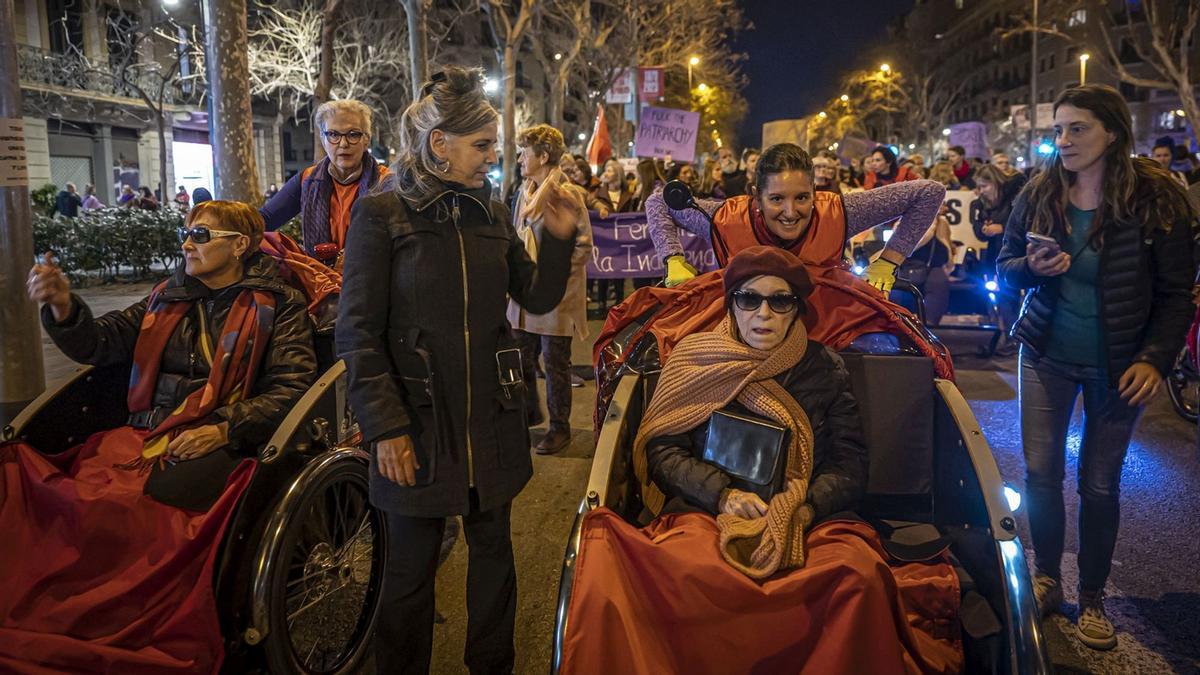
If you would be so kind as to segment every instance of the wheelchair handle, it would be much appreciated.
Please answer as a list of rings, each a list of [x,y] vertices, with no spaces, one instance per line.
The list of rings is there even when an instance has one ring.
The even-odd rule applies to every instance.
[[[916,314],[922,325],[926,323],[924,298],[923,294],[917,286],[908,280],[902,279],[896,279],[893,285],[893,291],[897,290],[911,294],[915,300]]]

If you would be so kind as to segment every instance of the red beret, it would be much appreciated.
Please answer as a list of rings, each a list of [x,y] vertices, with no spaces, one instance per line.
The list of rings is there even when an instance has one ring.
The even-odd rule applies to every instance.
[[[726,304],[728,308],[732,293],[748,280],[758,276],[773,276],[781,278],[788,283],[794,293],[801,302],[800,309],[804,313],[804,301],[814,288],[805,267],[798,257],[786,250],[772,246],[753,246],[738,252],[726,266],[724,276],[724,288]]]

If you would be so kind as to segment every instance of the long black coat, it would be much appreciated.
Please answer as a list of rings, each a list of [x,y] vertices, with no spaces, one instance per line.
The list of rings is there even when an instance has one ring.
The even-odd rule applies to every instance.
[[[1194,271],[1192,222],[1182,220],[1171,224],[1169,233],[1155,224],[1130,224],[1111,229],[1100,250],[1099,306],[1104,332],[1104,359],[1110,383],[1115,386],[1124,371],[1135,362],[1149,362],[1164,376],[1171,370],[1194,313],[1191,297]],[[1004,243],[997,262],[998,274],[1007,286],[1026,289],[1026,296],[1020,316],[1012,328],[1012,336],[1038,356],[1043,353],[1048,340],[1058,296],[1059,278],[1035,276],[1029,268],[1026,255],[1026,231],[1033,218],[1026,191],[1018,197],[1005,229]],[[1136,198],[1146,200],[1169,198],[1152,180],[1141,177]]]
[[[810,341],[805,355],[797,365],[775,378],[806,412],[814,431],[813,470],[809,486],[808,502],[813,508],[816,521],[836,512],[855,508],[864,493],[867,480],[868,461],[857,402],[850,388],[849,376],[840,357],[819,342]],[[687,506],[716,514],[720,492],[730,486],[730,477],[718,468],[699,459],[708,430],[707,422],[686,433],[652,438],[647,445],[647,463],[651,478],[668,498],[680,498]],[[730,408],[746,411],[736,402]]]
[[[213,411],[214,422],[228,421],[230,446],[244,454],[253,455],[272,435],[315,378],[316,360],[304,296],[279,278],[275,261],[266,255],[254,254],[247,262],[247,270],[241,282],[215,292],[183,272],[182,266],[171,278],[161,297],[168,302],[186,302],[203,306],[209,335],[219,335],[234,300],[243,289],[265,290],[276,295],[275,321],[263,362],[259,365],[254,388],[244,399]],[[148,298],[125,309],[94,318],[88,305],[72,293],[72,316],[62,324],[55,323],[49,306],[42,307],[42,324],[53,341],[71,360],[92,365],[131,364]],[[181,319],[164,350],[152,403],[157,407],[173,408],[207,381],[210,367],[198,346],[198,310],[192,310]]]
[[[440,517],[468,512],[470,485],[477,489],[480,510],[489,510],[515,498],[533,473],[521,390],[500,385],[497,351],[515,346],[505,314],[508,294],[531,313],[547,313],[560,303],[569,273],[573,241],[543,237],[536,266],[512,228],[508,208],[490,198],[490,185],[477,190],[450,187],[426,203],[412,208],[392,191],[359,199],[354,206],[347,244],[336,337],[337,349],[349,368],[351,405],[368,445],[408,433],[432,467],[432,482],[414,487],[401,486],[381,476],[372,462],[371,499],[378,507],[407,516]],[[431,387],[421,382],[426,357],[432,369]]]

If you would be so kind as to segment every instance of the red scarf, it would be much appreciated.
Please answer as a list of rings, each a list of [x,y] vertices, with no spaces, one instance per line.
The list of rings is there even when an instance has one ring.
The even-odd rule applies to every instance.
[[[185,428],[205,419],[218,407],[234,402],[248,395],[255,381],[257,368],[269,343],[275,316],[275,298],[271,292],[245,289],[235,299],[216,342],[207,384],[192,393],[164,420],[148,433],[141,456],[123,467],[146,470],[163,454],[168,443]],[[196,303],[187,301],[168,302],[161,298],[168,281],[163,281],[151,292],[134,351],[130,387],[127,398],[128,407],[131,413],[150,409],[164,350],[181,320]]]

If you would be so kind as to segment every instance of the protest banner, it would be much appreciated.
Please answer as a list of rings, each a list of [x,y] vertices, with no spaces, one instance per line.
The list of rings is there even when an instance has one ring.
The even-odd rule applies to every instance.
[[[639,99],[642,103],[656,102],[662,99],[664,95],[664,76],[662,67],[644,67],[639,69],[640,78]]]
[[[985,124],[973,121],[950,125],[949,146],[961,146],[965,149],[967,158],[978,158],[985,159],[990,157],[987,136],[987,128]]]
[[[671,158],[676,162],[693,162],[695,158],[696,140],[701,115],[697,112],[651,107],[643,108],[635,143],[635,154],[640,157]]]
[[[653,245],[649,232],[645,212],[615,214],[603,219],[593,213],[591,219],[593,242],[593,249],[587,272],[588,278],[662,278],[665,274],[662,261]],[[683,230],[679,233],[686,260],[702,273],[717,269],[715,254],[706,240]]]
[[[606,93],[606,102],[610,104],[627,104],[632,102],[633,98],[633,92],[635,85],[635,73],[633,69],[627,68],[620,71],[613,81]]]

